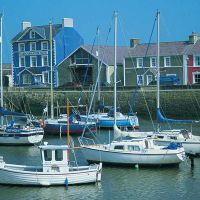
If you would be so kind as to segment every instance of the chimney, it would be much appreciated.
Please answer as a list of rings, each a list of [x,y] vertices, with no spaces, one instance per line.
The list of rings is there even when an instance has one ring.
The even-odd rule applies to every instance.
[[[130,40],[130,47],[132,48],[135,47],[138,43],[139,45],[139,39],[137,38],[133,38],[131,39]]]
[[[24,22],[26,21],[22,22],[22,31],[23,31],[27,28],[31,27],[31,22]]]
[[[198,39],[198,35],[194,32],[193,31],[191,35],[189,35],[189,43],[194,44],[196,43]]]
[[[73,27],[73,19],[71,18],[63,18],[62,21],[62,25],[63,29],[65,27]]]

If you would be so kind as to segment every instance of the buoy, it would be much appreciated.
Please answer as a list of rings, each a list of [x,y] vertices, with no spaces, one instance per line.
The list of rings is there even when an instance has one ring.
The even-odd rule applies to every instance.
[[[139,167],[139,165],[137,164],[135,164],[135,168],[138,169]]]

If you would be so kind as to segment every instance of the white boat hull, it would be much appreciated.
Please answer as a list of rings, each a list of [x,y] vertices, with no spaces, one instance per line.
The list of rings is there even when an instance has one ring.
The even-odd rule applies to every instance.
[[[86,169],[78,170],[75,166],[73,171],[66,172],[64,173],[56,172],[43,172],[38,169],[39,170],[32,171],[26,166],[15,165],[5,164],[4,168],[0,166],[0,184],[26,185],[44,186],[59,185],[71,185],[76,184],[93,183],[101,180],[101,164],[96,167]]]
[[[177,153],[177,150],[175,150],[169,154],[166,149],[166,154],[157,152],[158,153],[154,153],[149,150],[143,153],[135,153],[115,151],[111,151],[104,149],[98,149],[94,147],[90,146],[82,146],[83,150],[83,153],[86,159],[86,160],[94,162],[99,162],[111,164],[129,164],[150,165],[169,165],[178,164],[183,161],[184,155],[184,151],[183,149]]]

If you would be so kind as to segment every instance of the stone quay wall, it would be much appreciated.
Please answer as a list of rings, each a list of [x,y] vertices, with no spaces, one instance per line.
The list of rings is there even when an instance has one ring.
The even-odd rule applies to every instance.
[[[168,117],[174,117],[181,118],[179,117],[198,119],[200,118],[200,89],[184,89],[180,88],[172,89],[166,88],[160,90],[160,107],[164,114]],[[30,112],[37,116],[41,116],[44,108],[48,104],[50,109],[50,89],[25,89],[10,89],[4,90],[4,103],[8,107],[18,111]],[[131,107],[133,111],[138,113],[138,116],[145,117],[151,116],[155,119],[156,101],[156,96],[157,92],[155,87],[147,87],[145,88],[141,88],[136,91],[131,88],[120,88],[117,93],[117,104],[121,109],[122,113],[128,113]],[[80,103],[89,107],[90,101],[92,94],[91,90],[85,90],[81,93],[80,90],[55,90],[53,94],[54,94],[54,106],[58,105],[65,107],[68,98],[72,105],[76,106],[79,99],[81,97]],[[112,88],[104,88],[101,92],[101,97],[104,105],[111,106],[113,103],[113,93]],[[95,100],[93,105],[93,109],[97,106],[97,95],[95,95]]]

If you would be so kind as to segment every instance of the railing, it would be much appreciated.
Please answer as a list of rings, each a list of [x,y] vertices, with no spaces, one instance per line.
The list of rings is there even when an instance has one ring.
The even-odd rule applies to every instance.
[[[84,146],[89,145],[95,145],[95,144],[94,140],[89,138],[83,137],[79,137],[78,140],[81,146],[82,145],[86,145]]]

